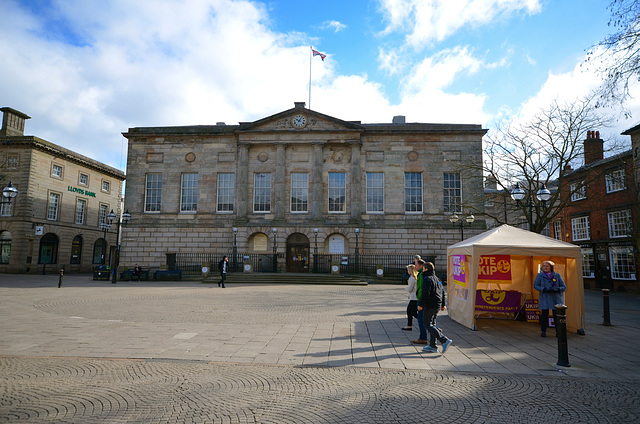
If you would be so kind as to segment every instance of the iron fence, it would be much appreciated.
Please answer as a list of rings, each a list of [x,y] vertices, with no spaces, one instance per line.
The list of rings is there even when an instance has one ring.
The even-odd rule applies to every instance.
[[[246,264],[251,265],[253,272],[275,272],[274,261],[274,256],[270,254],[240,253],[229,255],[214,253],[176,253],[175,260],[175,269],[180,270],[188,274],[196,275],[201,273],[203,264],[209,264],[211,268],[211,272],[217,272],[217,265],[224,256],[229,256],[229,272],[242,272]]]

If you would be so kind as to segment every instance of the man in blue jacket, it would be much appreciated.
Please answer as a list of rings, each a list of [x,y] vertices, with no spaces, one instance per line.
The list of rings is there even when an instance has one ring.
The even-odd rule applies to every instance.
[[[434,353],[438,352],[436,345],[436,338],[442,345],[442,353],[444,354],[452,343],[452,340],[444,336],[440,328],[436,326],[436,319],[438,312],[446,310],[445,301],[445,293],[441,282],[435,274],[435,267],[433,263],[427,261],[423,275],[422,290],[418,302],[418,311],[423,310],[423,317],[424,323],[430,335],[430,344],[422,349],[425,351]]]

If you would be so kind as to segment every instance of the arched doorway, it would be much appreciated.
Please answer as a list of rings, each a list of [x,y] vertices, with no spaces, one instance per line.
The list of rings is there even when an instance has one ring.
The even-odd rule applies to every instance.
[[[40,245],[38,263],[41,264],[57,264],[58,242],[58,237],[52,233],[48,233],[41,238]]]
[[[305,272],[309,272],[309,249],[310,245],[309,240],[306,235],[299,233],[294,233],[288,237],[286,246],[287,268],[287,272],[296,272],[300,273]]]

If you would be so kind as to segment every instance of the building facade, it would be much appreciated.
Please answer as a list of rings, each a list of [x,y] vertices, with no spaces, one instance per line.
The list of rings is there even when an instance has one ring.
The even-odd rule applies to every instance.
[[[552,237],[579,245],[582,250],[583,279],[587,288],[603,288],[628,291],[638,291],[640,287],[638,277],[638,241],[640,234],[640,214],[634,174],[634,164],[631,150],[607,158],[603,158],[603,142],[597,131],[589,131],[584,145],[585,165],[567,174],[560,187],[561,193],[568,205],[552,224]]]
[[[123,172],[34,136],[24,136],[25,121],[31,117],[7,107],[0,109],[4,113],[0,133],[0,183],[4,188],[10,181],[19,193],[10,203],[2,203],[0,210],[0,272],[26,273],[53,272],[63,267],[68,272],[89,272],[97,265],[108,264],[115,259],[116,239],[115,225],[106,232],[100,224],[109,222],[107,216],[111,210],[120,217],[123,181],[125,177]]]
[[[373,124],[342,120],[307,109],[304,103],[295,103],[295,108],[252,122],[195,126],[130,128],[124,135],[129,141],[125,206],[131,214],[130,224],[123,228],[122,265],[131,267],[137,262],[149,268],[167,266],[169,256],[179,253],[275,252],[279,256],[278,271],[305,272],[315,250],[328,253],[394,253],[432,255],[446,267],[446,247],[460,240],[459,230],[448,219],[453,213],[464,214],[471,205],[475,210],[483,208],[482,159],[482,137],[487,132],[478,125],[462,125],[405,123],[404,117],[395,117],[393,123]],[[484,220],[478,220],[464,233],[470,236],[485,230]]]

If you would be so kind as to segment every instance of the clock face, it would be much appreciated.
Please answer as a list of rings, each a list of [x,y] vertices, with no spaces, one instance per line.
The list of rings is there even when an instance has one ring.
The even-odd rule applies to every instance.
[[[305,126],[307,122],[306,118],[304,115],[300,114],[294,116],[292,122],[294,126],[300,128]]]

